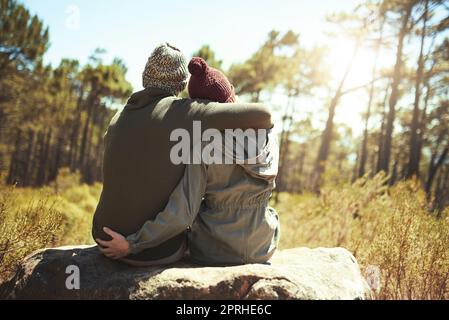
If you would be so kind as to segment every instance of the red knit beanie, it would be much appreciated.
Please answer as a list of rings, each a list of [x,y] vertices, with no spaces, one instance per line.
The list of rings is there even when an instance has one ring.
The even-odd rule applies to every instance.
[[[234,88],[225,75],[218,70],[208,66],[206,61],[199,57],[193,57],[188,66],[188,69],[191,74],[190,80],[188,86],[189,96],[193,99],[203,99],[221,103],[228,103],[235,102],[235,97]]]

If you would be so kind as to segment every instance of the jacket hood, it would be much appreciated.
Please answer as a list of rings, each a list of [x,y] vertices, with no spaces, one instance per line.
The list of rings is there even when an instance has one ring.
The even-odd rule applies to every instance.
[[[153,87],[149,87],[141,91],[134,93],[129,99],[125,107],[125,110],[130,110],[143,108],[143,107],[167,97],[174,97],[176,96],[165,90]]]
[[[256,138],[252,136],[248,136],[248,144],[242,145],[241,139],[236,140],[235,144],[229,143],[225,144],[225,156],[230,157],[250,175],[254,177],[265,179],[274,179],[278,173],[279,153],[279,149],[276,134],[271,130],[267,130],[265,136]],[[250,152],[248,152],[248,145],[257,146],[257,150],[256,155],[251,157]],[[244,150],[245,158],[242,159],[241,156],[235,154],[235,150]],[[230,148],[231,145],[234,145],[234,148]]]

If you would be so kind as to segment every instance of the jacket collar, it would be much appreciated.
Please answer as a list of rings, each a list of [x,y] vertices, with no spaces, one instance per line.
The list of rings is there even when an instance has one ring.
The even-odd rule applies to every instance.
[[[171,96],[175,97],[175,95],[165,90],[153,87],[149,87],[141,91],[134,93],[129,99],[124,109],[130,110],[143,108],[153,102],[158,101],[166,97],[170,97]]]

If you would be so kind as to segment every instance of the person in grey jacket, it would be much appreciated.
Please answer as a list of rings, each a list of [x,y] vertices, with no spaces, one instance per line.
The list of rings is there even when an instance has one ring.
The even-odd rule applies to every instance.
[[[243,129],[252,128],[259,129],[272,127],[271,114],[268,108],[263,104],[245,103],[217,103],[205,100],[177,97],[186,87],[189,74],[187,60],[180,50],[169,44],[165,43],[154,49],[149,58],[142,76],[144,90],[134,93],[124,108],[120,109],[111,121],[104,138],[103,175],[103,190],[93,218],[92,231],[93,239],[104,241],[113,239],[105,231],[108,227],[126,236],[133,234],[139,230],[146,221],[152,220],[166,207],[169,197],[182,178],[186,167],[183,163],[175,163],[171,160],[170,153],[176,143],[170,139],[172,131],[180,129],[192,132],[194,123],[200,120],[202,130],[214,129],[221,130],[239,128]],[[178,260],[184,254],[186,237],[181,233],[156,246],[144,250],[137,254],[128,254],[127,259],[137,264],[142,263],[162,264]],[[111,256],[111,252],[97,241],[106,256]]]
[[[233,139],[233,143],[223,143],[222,148],[224,157],[231,158],[233,164],[208,164],[204,163],[187,165],[182,179],[172,193],[165,208],[152,220],[146,221],[139,231],[126,237],[108,228],[104,229],[111,237],[112,241],[98,241],[111,258],[120,259],[129,263],[127,256],[156,246],[179,234],[187,234],[188,238],[187,242],[191,260],[202,265],[232,265],[252,263],[266,263],[274,253],[278,245],[280,234],[279,218],[275,210],[268,205],[275,183],[278,167],[278,147],[275,134],[270,130],[265,130],[256,136],[247,136],[247,144],[242,140],[222,134],[222,141]],[[192,74],[189,84],[189,93],[192,98],[200,98],[220,102],[235,102],[234,88],[219,71],[209,67],[203,59],[193,58],[189,65],[189,70]],[[249,146],[256,147],[257,152],[250,157]],[[244,150],[245,156],[235,154],[237,150]]]

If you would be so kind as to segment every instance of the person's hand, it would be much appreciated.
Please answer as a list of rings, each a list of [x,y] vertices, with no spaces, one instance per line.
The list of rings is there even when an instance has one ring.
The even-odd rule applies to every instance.
[[[100,251],[107,257],[113,259],[118,259],[122,258],[126,256],[130,253],[130,246],[128,242],[124,236],[106,227],[102,229],[105,233],[112,237],[112,240],[108,241],[105,241],[97,238],[96,241],[99,245]]]

